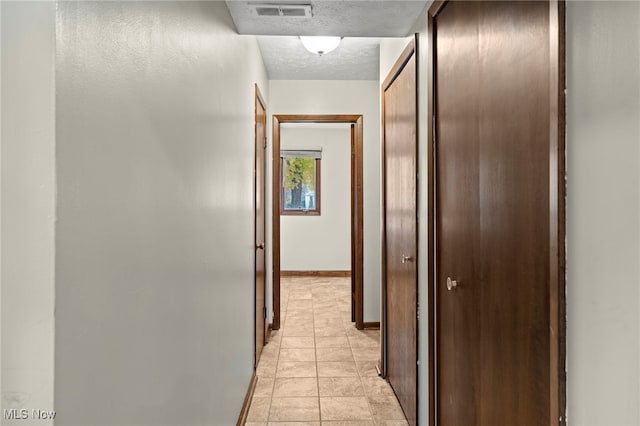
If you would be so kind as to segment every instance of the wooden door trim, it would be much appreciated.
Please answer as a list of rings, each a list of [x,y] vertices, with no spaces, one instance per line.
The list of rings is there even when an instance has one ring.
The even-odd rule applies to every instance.
[[[565,65],[566,61],[565,40],[565,0],[549,0],[550,84],[550,208],[549,216],[550,224],[550,278],[549,287],[550,309],[550,408],[549,425],[566,424],[566,372],[564,368],[566,361],[566,247],[565,243],[566,231],[566,186],[564,177],[566,165],[565,152]],[[428,61],[427,65],[428,127],[427,134],[428,138],[427,153],[429,169],[428,190],[428,261],[429,269],[427,290],[430,296],[428,309],[429,327],[428,333],[429,339],[429,426],[436,426],[436,401],[437,395],[436,372],[437,367],[435,325],[437,321],[435,306],[436,276],[435,265],[436,251],[438,242],[434,232],[435,227],[436,195],[435,187],[438,174],[435,168],[435,153],[436,145],[435,112],[437,96],[437,84],[436,79],[437,55],[436,46],[437,32],[436,17],[450,0],[436,0],[428,10]]]
[[[257,367],[258,362],[257,351],[257,343],[255,337],[258,332],[257,327],[257,322],[258,318],[256,317],[258,298],[258,283],[256,279],[257,270],[256,257],[254,252],[254,359],[254,372]],[[264,122],[265,126],[264,130],[264,136],[266,141],[267,129],[266,123],[267,111],[266,103],[257,83],[255,83],[255,89],[254,102],[259,103],[265,114]],[[258,158],[256,149],[258,141],[258,108],[254,103],[254,120],[255,124],[254,131],[254,171],[257,170],[257,166]],[[257,237],[258,231],[256,209],[257,211],[257,199],[258,189],[255,183],[257,180],[257,174],[254,174],[254,242],[258,244]],[[264,179],[263,197],[266,197],[266,148],[264,151],[264,162],[263,167]],[[266,306],[266,249],[264,255],[265,259],[264,294],[263,293],[265,308]],[[263,344],[266,345],[268,337],[268,333],[263,331]],[[266,210],[264,213],[264,222],[263,227],[266,240]],[[267,324],[267,318],[264,317],[265,327]],[[265,202],[265,210],[266,208],[266,200]],[[263,245],[266,241],[262,241]],[[254,251],[257,249],[254,246]]]
[[[244,426],[247,421],[248,415],[250,408],[251,403],[254,393],[258,378],[254,369],[246,394],[243,402],[238,419],[235,426]]]
[[[565,146],[565,90],[566,86],[565,63],[566,54],[565,47],[565,2],[561,0],[551,0],[549,9],[550,74],[550,190],[550,239],[551,243],[550,256],[550,330],[551,336],[550,349],[550,424],[557,424],[558,419],[563,419],[559,424],[566,424],[566,339],[566,274],[566,207],[565,203],[566,195],[565,173],[566,169]]]
[[[281,123],[349,123],[354,125],[354,131],[352,131],[352,146],[355,150],[355,170],[351,185],[351,193],[355,195],[356,212],[352,217],[351,225],[354,236],[351,240],[352,247],[355,247],[355,263],[352,267],[352,273],[355,278],[355,326],[359,329],[364,329],[363,311],[363,253],[364,249],[363,238],[363,115],[359,114],[341,115],[332,114],[320,115],[289,115],[273,114],[272,136],[273,142],[272,169],[273,173],[272,180],[272,236],[273,244],[272,267],[272,286],[274,315],[273,322],[273,330],[278,330],[280,326],[280,307],[281,249],[280,202],[281,192],[280,183],[282,178],[281,174],[280,143],[281,134],[280,127]]]
[[[386,146],[385,129],[385,93],[404,69],[406,65],[415,54],[416,72],[416,88],[418,87],[419,63],[417,54],[418,40],[417,33],[408,44],[395,62],[381,86],[381,152],[382,156],[381,167],[381,198],[382,206],[381,266],[382,288],[382,312],[380,325],[381,335],[381,349],[379,371],[383,377],[387,378],[387,291],[386,258],[386,242],[387,238],[386,219],[386,187],[385,150]],[[419,108],[419,94],[417,91],[415,100],[416,116],[416,198],[418,194],[417,175],[419,171],[418,133],[420,113]],[[416,317],[416,359],[419,360],[419,323]],[[416,255],[416,274],[419,274],[417,264],[419,256],[418,231],[415,239]],[[416,421],[419,409],[419,401],[417,385],[419,377],[416,377]],[[416,312],[418,312],[419,289],[418,282],[416,282]],[[418,230],[418,224],[416,215],[416,230]],[[415,207],[419,208],[417,198]]]

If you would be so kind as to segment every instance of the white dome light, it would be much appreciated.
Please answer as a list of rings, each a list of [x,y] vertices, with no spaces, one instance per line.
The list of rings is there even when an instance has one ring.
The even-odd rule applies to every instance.
[[[337,48],[341,40],[341,37],[308,36],[300,36],[300,39],[305,48],[310,52],[316,54],[320,56],[331,52]]]

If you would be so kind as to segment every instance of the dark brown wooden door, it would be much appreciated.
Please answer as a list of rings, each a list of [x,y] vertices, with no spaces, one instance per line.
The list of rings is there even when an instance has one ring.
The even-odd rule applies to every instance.
[[[411,50],[409,58],[402,58],[402,67],[384,91],[384,115],[385,227],[386,316],[386,369],[387,377],[399,401],[410,424],[415,425],[417,421],[417,282],[416,253],[417,234],[416,217],[416,158],[417,154],[416,103],[416,69],[415,54]]]
[[[266,114],[266,106],[256,85],[255,114],[255,249],[255,315],[256,321],[255,328],[256,332],[255,341],[255,362],[257,366],[264,344],[268,325],[266,318],[265,289],[265,274],[266,270],[265,253],[265,222],[266,216],[265,190]]]
[[[550,345],[550,247],[550,162],[550,141],[551,91],[549,2],[463,2],[447,2],[436,18],[436,226],[437,400],[438,426],[549,425],[551,396]]]

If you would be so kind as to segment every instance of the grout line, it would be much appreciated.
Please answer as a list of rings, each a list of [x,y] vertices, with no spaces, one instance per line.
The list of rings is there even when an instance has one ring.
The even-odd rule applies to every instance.
[[[310,290],[311,291],[312,311],[313,334],[314,348],[315,359],[316,375],[316,380],[318,399],[318,419],[322,425],[321,402],[320,398],[319,379],[320,379],[318,369],[318,359],[317,342],[315,328],[315,307],[313,291],[313,285]]]

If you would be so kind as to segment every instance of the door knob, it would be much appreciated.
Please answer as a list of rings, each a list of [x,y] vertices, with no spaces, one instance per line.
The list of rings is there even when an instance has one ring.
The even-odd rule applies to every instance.
[[[452,280],[449,276],[447,279],[447,289],[448,291],[452,291],[453,289],[457,288],[458,285],[457,280]]]
[[[257,243],[256,246],[257,249],[262,249],[263,251],[265,247],[264,243]]]
[[[414,257],[406,255],[402,255],[402,260],[401,260],[403,264],[409,262],[410,262],[414,259],[412,258]]]

